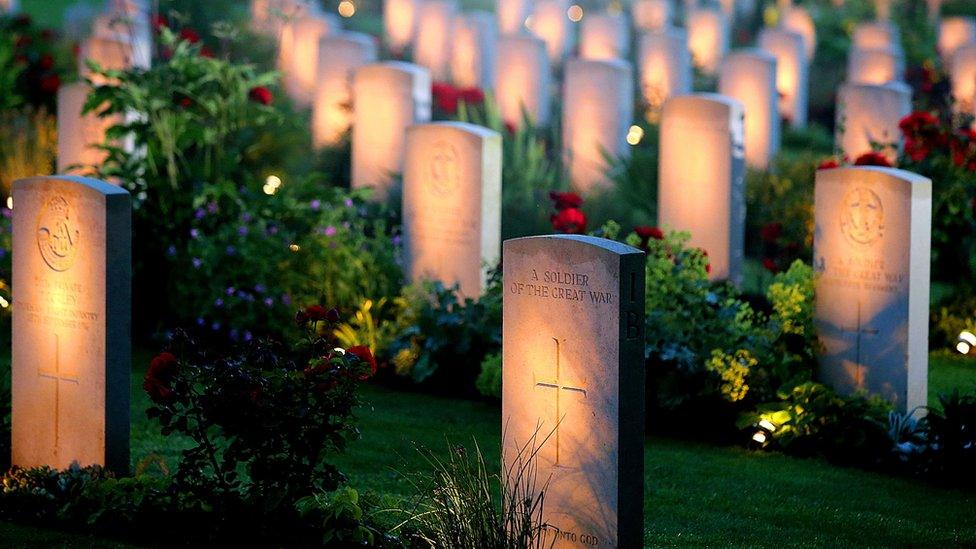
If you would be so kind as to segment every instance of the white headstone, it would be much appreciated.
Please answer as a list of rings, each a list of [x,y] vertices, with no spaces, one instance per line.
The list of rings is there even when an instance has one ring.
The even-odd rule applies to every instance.
[[[531,31],[544,41],[552,64],[560,65],[567,54],[571,43],[572,34],[567,13],[570,4],[568,0],[539,0],[532,18]]]
[[[389,61],[365,65],[356,70],[353,77],[353,99],[355,106],[353,117],[351,161],[351,183],[353,188],[374,188],[374,199],[384,200],[389,190],[392,176],[402,171],[404,158],[406,129],[413,124],[427,122],[431,117],[431,81],[429,72],[425,68],[405,62]]]
[[[551,70],[545,42],[538,38],[525,34],[501,36],[498,45],[498,69],[495,93],[502,119],[506,122],[518,126],[522,124],[523,110],[534,125],[543,127],[549,124],[551,99],[550,92]]]
[[[319,44],[321,39],[338,32],[340,26],[334,15],[310,14],[299,18],[286,25],[281,34],[279,58],[282,75],[282,83],[289,96],[299,105],[309,106],[314,96],[318,63]],[[291,38],[286,40],[286,35]]]
[[[847,82],[882,85],[892,82],[901,81],[904,73],[904,60],[900,51],[891,48],[866,50],[857,48],[852,48],[849,54],[847,73]]]
[[[595,12],[586,14],[581,23],[579,50],[579,58],[596,60],[619,59],[627,59],[630,41],[628,22],[622,13]]]
[[[722,59],[729,50],[730,34],[728,19],[721,10],[708,8],[696,8],[687,13],[686,24],[688,35],[688,45],[695,63],[705,74],[716,74]]]
[[[743,49],[730,54],[723,62],[719,78],[719,93],[737,100],[744,106],[744,131],[745,159],[748,166],[759,169],[767,169],[780,148],[780,136],[781,126],[776,85],[776,60],[770,53],[757,49]]]
[[[497,0],[497,7],[498,29],[501,34],[510,34],[522,32],[525,28],[526,19],[533,14],[535,1],[533,0]]]
[[[873,167],[853,167],[817,171],[815,187],[814,263],[816,274],[815,323],[822,346],[819,377],[843,395],[862,390],[882,396],[903,412],[927,405],[929,292],[932,185],[930,179],[902,170]]]
[[[665,104],[661,116],[658,204],[659,226],[691,233],[690,245],[704,249],[710,261],[710,278],[714,280],[729,279],[734,283],[741,282],[744,251],[745,199],[743,136],[743,107],[737,100],[715,94],[696,94],[671,98]]]
[[[152,48],[152,36],[149,18],[149,14],[142,11],[136,5],[122,4],[115,10],[96,16],[92,23],[92,36],[126,43],[131,47],[132,67],[149,68],[151,64]]]
[[[23,467],[49,466],[61,470],[76,462],[82,466],[98,464],[123,474],[129,471],[129,406],[131,359],[130,322],[131,230],[129,193],[122,188],[99,181],[67,176],[22,179],[13,183],[13,289],[16,305],[13,311],[12,376],[12,464]]]
[[[959,16],[957,17],[947,17],[942,19],[939,26],[938,41],[938,49],[944,60],[951,60],[953,54],[957,48],[969,43],[976,42],[976,18]]]
[[[94,166],[99,166],[107,156],[107,152],[95,147],[105,144],[105,134],[108,128],[117,122],[117,116],[100,118],[94,113],[82,115],[82,110],[91,88],[84,81],[61,86],[58,91],[57,102],[58,142],[57,171],[61,174],[73,173],[82,174],[92,174]]]
[[[629,146],[626,140],[629,128],[633,121],[633,71],[629,63],[618,59],[604,60],[573,59],[567,62],[565,68],[563,95],[562,140],[571,183],[577,191],[586,192],[608,187],[611,183],[607,177],[607,155],[612,159],[629,156]]]
[[[19,12],[19,5],[18,0],[0,0],[0,13],[12,14]]]
[[[496,50],[498,37],[493,14],[486,12],[467,12],[459,15],[455,21],[455,38],[452,57],[451,72],[454,84],[460,87],[490,90],[495,82],[496,74]]]
[[[777,89],[780,96],[780,114],[787,119],[792,127],[801,128],[806,127],[807,117],[807,102],[809,83],[809,68],[806,60],[803,37],[799,34],[783,28],[765,29],[759,33],[758,46],[775,56],[777,64]]]
[[[80,43],[78,59],[78,72],[81,77],[90,79],[96,85],[101,85],[109,83],[110,79],[93,73],[88,67],[87,61],[95,62],[102,70],[118,70],[123,71],[134,67],[133,53],[131,43],[124,41],[93,36]]]
[[[406,273],[411,281],[426,279],[438,280],[448,287],[458,284],[461,297],[478,299],[486,285],[488,270],[496,266],[500,256],[501,234],[501,137],[498,133],[479,126],[455,122],[438,122],[412,126],[407,132],[403,195],[403,226]]]
[[[693,79],[691,55],[687,45],[687,35],[684,29],[670,27],[658,32],[648,32],[641,35],[639,54],[640,91],[652,114],[658,112],[668,98],[678,95],[688,94],[692,92]]]
[[[955,102],[954,106],[957,112],[971,113],[976,102],[976,41],[959,47],[954,53],[949,68],[952,93]]]
[[[534,465],[523,480],[545,491],[542,519],[547,528],[539,547],[639,547],[643,545],[643,479],[644,363],[643,357],[644,253],[613,241],[578,235],[556,235],[507,240],[503,248],[503,317],[502,473],[520,465]],[[535,460],[519,459],[520,449],[536,450]]]
[[[905,84],[896,82],[881,86],[864,84],[844,84],[839,88],[836,113],[837,146],[846,156],[852,160],[865,153],[873,151],[875,145],[885,145],[884,151],[889,160],[894,160],[900,147],[901,135],[899,124],[901,119],[911,113],[911,89]]]
[[[416,27],[413,41],[414,49],[414,62],[419,65],[425,67],[429,70],[434,81],[448,81],[451,64],[452,51],[455,40],[454,24],[458,11],[456,0],[421,0],[416,11]]]
[[[363,65],[374,62],[377,57],[376,43],[372,37],[363,33],[349,32],[339,32],[321,39],[319,49],[322,54],[318,56],[318,64],[315,95],[312,107],[312,127],[313,143],[317,148],[337,144],[352,124],[352,104],[353,100],[351,92],[352,77],[356,69]]]
[[[632,5],[631,11],[635,26],[638,30],[645,31],[657,31],[665,29],[671,26],[672,16],[673,11],[672,0],[635,0]]]
[[[797,6],[793,6],[783,11],[782,18],[782,26],[803,36],[806,55],[808,61],[813,59],[817,47],[816,27],[812,17],[806,9]]]
[[[414,35],[416,23],[416,5],[420,0],[383,0],[383,12],[384,34],[386,42],[390,49],[398,53],[410,46]]]
[[[852,49],[870,50],[885,49],[892,49],[898,52],[902,51],[900,36],[898,29],[892,24],[888,22],[876,21],[858,24],[853,31],[852,40]]]

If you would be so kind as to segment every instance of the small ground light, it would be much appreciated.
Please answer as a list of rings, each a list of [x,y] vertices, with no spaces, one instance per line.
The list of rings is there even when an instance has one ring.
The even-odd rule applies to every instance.
[[[969,331],[963,331],[959,334],[956,349],[960,354],[969,354],[973,347],[976,347],[976,335]]]
[[[761,431],[757,431],[752,437],[752,440],[760,444],[764,444],[767,440],[767,436],[765,432]]]
[[[293,244],[295,243],[289,245],[289,247],[290,251],[294,252],[298,252],[300,250],[300,246],[297,244]]]
[[[282,184],[281,178],[275,175],[271,175],[266,178],[266,181],[262,189],[265,194],[270,195],[275,194]]]
[[[644,132],[642,128],[636,125],[632,125],[629,129],[626,139],[628,143],[633,146],[637,145],[641,140],[644,134]]]
[[[772,432],[776,430],[776,426],[770,420],[763,418],[765,419],[760,420],[759,425],[762,428],[768,431]]]
[[[347,18],[351,17],[355,14],[356,10],[355,4],[349,0],[342,0],[338,5],[338,12],[342,17]]]
[[[581,6],[574,4],[567,9],[567,15],[570,20],[574,22],[578,22],[582,19],[583,15],[583,10]]]
[[[532,23],[533,19],[531,15],[525,18],[524,23],[524,27],[529,30],[533,29],[532,28]]]
[[[13,209],[13,200],[12,196],[8,196],[6,203],[7,208],[11,210]]]
[[[1,296],[0,297],[0,307],[4,308],[8,308],[9,307],[9,303],[6,299]]]

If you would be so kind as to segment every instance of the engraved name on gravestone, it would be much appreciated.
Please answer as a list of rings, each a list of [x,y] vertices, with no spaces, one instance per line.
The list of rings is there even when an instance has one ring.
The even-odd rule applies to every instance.
[[[744,117],[742,105],[732,98],[715,94],[695,94],[671,98],[665,104],[661,116],[658,211],[659,225],[674,230],[690,232],[690,245],[704,249],[708,254],[711,269],[709,277],[713,280],[729,279],[734,283],[741,283],[746,209],[744,182],[745,172],[743,143],[743,127]]]
[[[861,390],[884,397],[903,412],[927,403],[928,320],[932,184],[929,179],[909,172],[889,168],[853,167],[817,171],[815,186],[814,266],[816,273],[815,323],[823,347],[820,359],[820,378],[841,393],[848,394]]]
[[[547,483],[542,521],[548,526],[544,546],[638,547],[643,540],[643,468],[644,372],[643,362],[644,276],[645,254],[621,243],[587,236],[556,235],[506,240],[503,253],[503,472],[519,463],[519,448],[538,448],[536,485]]]
[[[131,223],[129,193],[122,188],[92,179],[63,176],[17,180],[13,186],[13,295],[16,305],[13,313],[12,388],[12,464],[25,467],[48,466],[63,469],[75,461],[81,465],[100,464],[119,472],[128,472],[129,445]]]
[[[407,275],[411,280],[428,279],[439,280],[449,287],[458,284],[462,297],[478,298],[482,293],[487,279],[487,270],[496,266],[499,258],[501,235],[501,137],[498,133],[476,125],[454,122],[440,122],[413,126],[407,130],[407,148],[404,172],[403,205],[404,245]]]

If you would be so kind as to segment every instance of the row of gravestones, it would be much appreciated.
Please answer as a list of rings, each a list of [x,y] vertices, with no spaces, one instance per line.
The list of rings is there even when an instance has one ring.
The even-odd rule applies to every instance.
[[[503,245],[503,471],[521,470],[533,460],[535,480],[546,486],[543,520],[556,545],[638,546],[643,534],[644,332],[645,254],[620,243],[587,236],[560,235],[512,239]],[[14,183],[13,256],[13,464],[22,466],[100,464],[124,473],[129,467],[129,424],[131,231],[129,193],[114,185],[69,175],[20,180]],[[911,173],[887,168],[859,167],[818,171],[815,189],[816,324],[823,345],[820,376],[844,394],[863,389],[882,395],[902,410],[926,403],[927,334],[931,181]],[[498,179],[477,151],[496,136],[473,136],[454,128],[476,145],[462,150],[464,169],[474,169],[480,178]],[[417,142],[435,147],[440,135],[428,127],[411,130]]]

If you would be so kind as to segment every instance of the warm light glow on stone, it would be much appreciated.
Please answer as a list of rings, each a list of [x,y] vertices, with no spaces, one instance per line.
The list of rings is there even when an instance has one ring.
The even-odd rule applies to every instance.
[[[359,66],[376,61],[377,56],[376,43],[369,35],[352,32],[343,32],[324,38],[320,41],[320,50],[329,54],[319,55],[316,87],[312,110],[312,129],[313,143],[316,148],[337,144],[350,127],[352,120],[353,99],[351,93],[351,79],[354,72]]]
[[[905,84],[896,82],[881,86],[864,84],[843,84],[838,92],[836,128],[838,128],[837,145],[844,154],[852,160],[863,154],[871,151],[876,144],[882,144],[884,153],[890,160],[894,160],[901,143],[901,132],[898,126],[899,121],[911,112],[911,89]]]
[[[590,13],[582,22],[579,45],[579,56],[583,59],[601,60],[618,59],[626,59],[630,40],[628,23],[622,14],[600,13]]]
[[[943,18],[939,26],[938,37],[938,50],[944,60],[950,61],[956,49],[968,43],[976,42],[976,18],[959,16],[957,17],[949,17]]]
[[[729,49],[729,38],[728,19],[720,9],[695,8],[688,14],[687,19],[688,46],[691,52],[695,65],[707,74],[714,74],[718,69],[719,63]]]
[[[398,52],[410,45],[414,34],[416,6],[417,0],[383,0],[383,20],[386,40],[391,49]]]
[[[523,108],[531,122],[538,126],[547,126],[550,118],[550,64],[545,42],[529,34],[502,36],[498,43],[498,54],[496,96],[501,117],[505,122],[518,126],[523,122]]]
[[[417,12],[417,25],[413,41],[414,47],[414,62],[430,71],[431,77],[434,81],[447,81],[449,76],[452,46],[454,39],[454,22],[458,12],[458,8],[455,0],[425,0],[419,4]]]
[[[468,12],[457,15],[454,25],[455,36],[451,61],[451,76],[455,85],[464,88],[477,88],[490,91],[494,86],[496,69],[496,61],[495,57],[497,40],[496,21],[494,16],[487,12]]]
[[[792,127],[801,128],[806,127],[807,113],[808,80],[809,76],[802,35],[783,28],[765,29],[760,32],[758,43],[761,48],[776,57],[777,89],[780,99],[780,114],[789,121]]]
[[[966,113],[972,113],[976,103],[976,43],[971,43],[957,48],[953,56],[949,67],[952,90],[952,95],[955,100],[954,107],[957,112]]]
[[[670,97],[692,93],[692,72],[691,55],[687,46],[687,35],[684,29],[671,27],[657,32],[646,32],[641,36],[638,60],[639,79],[639,88],[651,116],[651,121],[656,120],[657,114],[664,102]]]
[[[497,0],[496,5],[496,11],[499,33],[504,34],[511,34],[523,31],[526,19],[533,14],[534,8],[534,0]]]
[[[749,166],[760,169],[766,169],[779,150],[781,126],[776,85],[776,60],[770,53],[757,49],[744,49],[735,51],[723,60],[719,78],[719,93],[734,98],[743,104],[745,117],[744,132],[746,161]]]
[[[539,0],[536,6],[536,10],[532,20],[531,31],[545,41],[548,54],[552,63],[557,64],[561,63],[568,50],[570,33],[570,23],[566,14],[568,7],[568,0]]]
[[[901,80],[901,76],[904,72],[904,62],[902,56],[896,50],[886,49],[865,50],[854,48],[849,53],[847,75],[847,82],[882,85]]]
[[[671,23],[671,14],[672,8],[670,0],[635,0],[632,5],[631,11],[633,20],[635,25],[639,30],[650,31],[658,31],[669,27]]]

